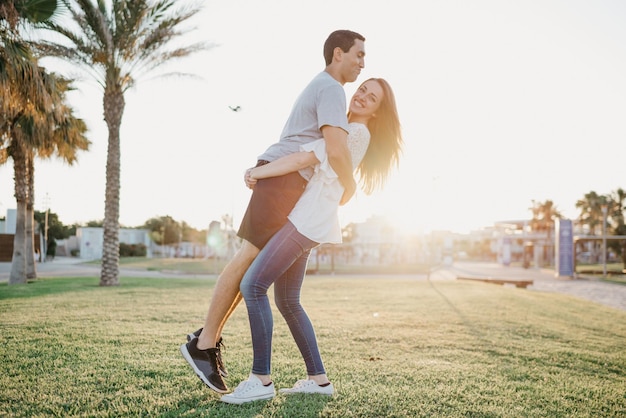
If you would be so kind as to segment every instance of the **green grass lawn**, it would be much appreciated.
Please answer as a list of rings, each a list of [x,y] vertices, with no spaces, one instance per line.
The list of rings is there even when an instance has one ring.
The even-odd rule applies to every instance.
[[[332,398],[313,395],[278,396],[272,400],[237,406],[219,403],[219,396],[203,385],[178,352],[186,334],[202,325],[215,280],[211,279],[153,279],[121,278],[121,287],[99,288],[97,278],[41,279],[26,285],[11,286],[0,284],[1,363],[0,368],[0,416],[32,417],[67,416],[102,417],[144,416],[189,417],[626,417],[626,312],[563,295],[479,283],[414,280],[392,277],[345,277],[339,276],[308,276],[302,298],[315,325],[325,365],[338,393]],[[245,308],[241,305],[226,326],[224,359],[230,372],[227,382],[232,389],[249,374],[251,363],[250,336]],[[305,375],[304,365],[282,318],[276,312],[272,376],[277,388],[290,386]]]
[[[183,273],[188,274],[218,274],[229,260],[223,259],[158,258],[134,257],[120,258],[120,267],[129,268],[140,270]],[[316,272],[320,274],[328,274],[332,273],[341,274],[427,274],[429,266],[425,264],[406,264],[396,263],[392,265],[358,265],[352,264],[348,265],[339,263],[333,264],[328,262],[324,263],[317,263],[314,257],[309,261],[308,268],[309,272]],[[89,264],[100,265],[100,260],[89,261]]]

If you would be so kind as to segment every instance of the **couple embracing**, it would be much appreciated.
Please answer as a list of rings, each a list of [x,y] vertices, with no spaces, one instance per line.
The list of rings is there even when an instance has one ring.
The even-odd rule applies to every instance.
[[[273,319],[267,291],[273,284],[276,305],[286,322],[304,360],[307,376],[288,388],[279,391],[286,394],[301,393],[333,395],[335,390],[327,375],[319,351],[314,328],[299,300],[310,251],[321,243],[341,243],[341,231],[338,218],[338,207],[348,202],[356,192],[355,173],[367,194],[383,186],[393,165],[397,165],[402,145],[400,125],[393,90],[383,78],[371,78],[361,84],[347,106],[344,85],[357,79],[365,64],[364,36],[352,31],[338,30],[331,33],[325,42],[323,51],[326,67],[307,86],[297,99],[278,141],[261,154],[255,167],[246,170],[244,181],[252,191],[251,199],[238,232],[243,244],[218,277],[203,327],[188,335],[188,342],[179,347],[183,356],[201,380],[212,389],[222,395],[221,401],[236,404],[273,398],[276,393],[271,377],[271,358]],[[247,307],[253,346],[253,361],[250,375],[230,393],[224,379],[228,374],[222,355],[222,330],[227,320],[243,298]]]

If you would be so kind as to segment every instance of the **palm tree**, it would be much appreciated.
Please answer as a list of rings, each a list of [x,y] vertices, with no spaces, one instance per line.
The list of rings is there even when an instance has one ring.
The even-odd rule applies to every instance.
[[[626,235],[626,225],[624,215],[626,196],[626,190],[619,188],[611,194],[611,202],[612,200],[610,216],[613,222],[613,231],[615,235]],[[614,249],[617,254],[621,252],[621,256],[624,270],[626,270],[626,240],[620,241],[613,241],[608,245]]]
[[[24,241],[26,264],[26,279],[29,280],[37,278],[36,266],[34,256],[35,241],[34,240],[35,233],[34,224],[34,209],[35,193],[34,182],[35,178],[34,173],[34,154],[32,150],[29,150],[27,157],[27,170],[28,174],[27,183],[28,188],[27,195],[24,231]]]
[[[42,50],[48,55],[65,59],[80,66],[97,81],[103,90],[103,102],[104,118],[109,132],[106,169],[104,236],[100,286],[119,285],[119,211],[120,189],[120,128],[125,105],[125,92],[138,80],[162,65],[176,58],[184,57],[205,48],[205,44],[199,43],[167,50],[168,44],[185,33],[180,26],[199,11],[199,7],[193,6],[183,9],[174,9],[175,0],[98,1],[96,5],[92,0],[61,0],[72,19],[73,27],[47,22],[46,27],[64,36],[70,45],[44,41]]]
[[[532,213],[531,226],[532,231],[546,231],[549,237],[554,225],[556,219],[561,219],[562,215],[551,200],[547,200],[544,202],[537,202],[533,200],[531,210]]]
[[[590,234],[595,235],[598,227],[602,225],[603,216],[602,213],[602,204],[606,203],[606,196],[598,195],[594,190],[584,195],[584,198],[577,201],[575,207],[580,210],[579,221],[581,225],[586,225],[589,229]]]
[[[77,151],[87,151],[91,142],[85,136],[87,129],[84,121],[74,116],[73,109],[66,105],[65,93],[72,89],[68,79],[59,78],[53,93],[57,95],[54,99],[56,111],[47,113],[48,119],[45,127],[49,129],[47,140],[39,144],[36,151],[38,158],[49,158],[55,155],[71,166],[77,159]],[[34,152],[30,151],[28,160],[29,190],[26,208],[26,275],[27,279],[37,278],[34,255],[34,234],[35,230],[34,211]]]
[[[579,222],[582,226],[588,226],[589,234],[594,235],[598,235],[598,229],[602,228],[604,217],[602,209],[603,204],[609,206],[610,198],[604,195],[598,195],[594,190],[584,195],[584,198],[577,201],[575,205],[580,211]],[[594,257],[599,257],[600,252],[598,243],[594,241],[592,245],[593,249]]]
[[[46,112],[49,100],[41,70],[28,45],[19,35],[17,30],[18,22],[25,18],[36,20],[38,15],[30,2],[19,1],[2,3],[0,10],[0,164],[5,163],[10,155],[14,158],[15,182],[15,196],[18,202],[16,233],[14,239],[14,250],[12,264],[12,271],[9,284],[25,282],[26,244],[25,231],[25,205],[29,195],[27,160],[29,151],[23,142],[23,128],[29,128],[28,123],[37,111]]]
[[[10,156],[13,160],[17,210],[11,273],[9,284],[24,283],[28,277],[35,278],[33,250],[33,213],[32,208],[34,201],[34,158],[37,153],[43,157],[49,157],[55,152],[71,164],[75,159],[76,149],[87,149],[89,142],[84,136],[86,126],[83,121],[74,117],[71,109],[65,103],[65,93],[70,86],[69,81],[53,74],[46,73],[44,69],[39,68],[39,77],[43,82],[45,94],[40,96],[42,100],[21,96],[19,87],[7,83],[3,87],[7,90],[16,92],[9,114],[13,117],[7,120],[6,130],[0,133],[8,145],[0,151],[0,163],[6,162]],[[34,265],[28,267],[29,262]]]
[[[547,200],[542,203],[533,200],[531,209],[532,217],[530,224],[532,231],[546,232],[546,248],[547,254],[544,254],[547,260],[553,260],[554,252],[554,244],[552,234],[555,224],[555,220],[563,217],[551,200]]]

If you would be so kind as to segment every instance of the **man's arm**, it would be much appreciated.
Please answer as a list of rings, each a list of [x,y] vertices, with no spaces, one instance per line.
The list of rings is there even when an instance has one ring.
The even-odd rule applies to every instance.
[[[294,172],[306,167],[319,163],[318,159],[315,156],[314,152],[306,152],[302,151],[287,155],[267,164],[250,169],[250,178],[256,180],[271,177],[279,176]]]
[[[326,125],[322,127],[322,133],[325,140],[327,153],[330,165],[338,176],[339,179],[344,188],[344,193],[339,205],[343,205],[349,201],[356,191],[356,183],[353,176],[353,170],[352,166],[351,155],[347,145],[347,132],[340,128]]]

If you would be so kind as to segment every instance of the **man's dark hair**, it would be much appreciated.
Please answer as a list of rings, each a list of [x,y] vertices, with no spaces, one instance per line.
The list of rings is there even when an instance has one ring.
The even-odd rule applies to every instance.
[[[332,62],[334,48],[340,47],[344,52],[348,52],[354,44],[356,39],[363,41],[365,41],[364,37],[358,33],[348,30],[336,30],[329,35],[324,45],[324,54],[325,62],[327,66]]]

